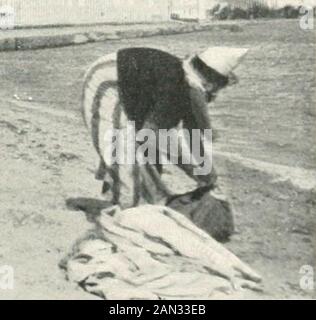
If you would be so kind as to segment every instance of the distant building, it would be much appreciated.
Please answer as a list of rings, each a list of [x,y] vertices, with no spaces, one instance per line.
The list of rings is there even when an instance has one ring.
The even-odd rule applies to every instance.
[[[180,19],[187,20],[203,20],[207,18],[207,12],[219,3],[215,0],[172,0],[172,16]]]
[[[90,24],[103,23],[128,23],[165,21],[170,20],[171,0],[0,0],[0,8],[4,6],[13,8],[15,16],[15,22],[16,26],[32,26],[55,25]]]
[[[110,23],[115,23],[119,24],[128,23],[157,22],[169,21],[171,17],[186,20],[202,20],[207,19],[210,11],[218,4],[227,4],[244,8],[251,7],[255,3],[261,3],[273,7],[283,7],[286,5],[292,5],[296,6],[301,5],[316,6],[316,0],[0,0],[0,29],[11,28],[13,24],[15,27],[68,25]]]

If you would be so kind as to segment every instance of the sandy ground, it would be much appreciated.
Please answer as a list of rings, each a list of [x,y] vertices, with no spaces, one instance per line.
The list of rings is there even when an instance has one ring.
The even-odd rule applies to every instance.
[[[220,136],[214,147],[216,155],[214,161],[225,189],[235,205],[237,232],[226,246],[264,276],[265,292],[252,298],[312,298],[313,292],[301,291],[299,270],[304,265],[315,265],[315,187],[316,183],[315,140],[315,45],[315,31],[300,31],[298,21],[280,21],[253,23],[242,32],[219,31],[108,43],[104,43],[68,48],[22,52],[0,53],[0,74],[2,79],[0,89],[0,224],[0,266],[11,265],[15,271],[15,289],[11,291],[0,291],[0,299],[95,299],[69,284],[57,265],[76,239],[92,226],[89,217],[108,205],[100,197],[100,183],[94,180],[96,156],[79,112],[80,87],[84,70],[95,58],[123,46],[144,45],[163,46],[172,52],[182,56],[212,45],[245,46],[253,48],[238,72],[240,84],[223,92],[210,110],[214,125]],[[70,205],[87,209],[88,213],[68,209]],[[178,176],[174,178],[175,185],[182,183]]]

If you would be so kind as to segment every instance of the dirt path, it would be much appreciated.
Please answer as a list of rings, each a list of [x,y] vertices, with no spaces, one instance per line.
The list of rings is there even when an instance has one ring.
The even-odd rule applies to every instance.
[[[67,120],[67,118],[39,112],[35,115],[26,109],[9,104],[10,108],[1,109],[0,134],[1,146],[0,166],[2,170],[0,183],[1,219],[0,265],[12,265],[15,270],[15,288],[14,292],[6,291],[0,291],[0,298],[56,298],[60,299],[69,298],[86,298],[85,294],[72,288],[64,279],[63,275],[58,268],[58,262],[69,248],[70,244],[83,232],[90,227],[83,213],[67,211],[65,202],[67,198],[83,196],[98,197],[98,185],[94,183],[89,168],[93,170],[93,163],[86,163],[82,155],[82,149],[89,149],[88,142],[82,131],[78,133],[74,128],[79,127],[79,120],[75,118]],[[78,145],[78,140],[87,142]],[[80,181],[84,181],[84,185],[80,185]]]
[[[0,180],[1,221],[2,225],[0,255],[0,265],[12,265],[15,269],[15,290],[11,292],[0,292],[2,298],[71,298],[75,299],[87,298],[86,294],[70,286],[58,268],[58,263],[73,242],[91,226],[84,213],[67,209],[66,201],[93,208],[97,214],[100,203],[95,200],[101,199],[99,192],[100,184],[93,179],[94,162],[91,145],[80,118],[73,113],[67,113],[67,118],[59,112],[50,112],[45,107],[41,110],[30,104],[30,109],[20,103],[10,102],[10,108],[0,110],[0,140],[6,143],[1,144],[0,167],[5,169]],[[309,297],[308,293],[302,292],[299,287],[299,271],[302,265],[313,264],[312,214],[315,207],[315,193],[301,189],[293,185],[290,180],[282,182],[274,181],[275,176],[269,172],[246,166],[241,162],[219,154],[215,160],[226,190],[231,195],[238,214],[236,218],[238,232],[228,245],[231,250],[265,276],[266,293],[258,298]],[[181,184],[180,180],[175,180],[174,184]]]

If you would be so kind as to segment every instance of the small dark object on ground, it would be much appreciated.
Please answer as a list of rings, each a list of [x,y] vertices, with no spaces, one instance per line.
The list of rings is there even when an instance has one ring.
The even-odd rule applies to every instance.
[[[198,226],[209,234],[218,241],[225,242],[229,240],[230,236],[232,236],[234,232],[234,220],[231,205],[225,200],[215,198],[207,188],[201,188],[192,192],[170,198],[166,205],[171,208],[183,214]]]

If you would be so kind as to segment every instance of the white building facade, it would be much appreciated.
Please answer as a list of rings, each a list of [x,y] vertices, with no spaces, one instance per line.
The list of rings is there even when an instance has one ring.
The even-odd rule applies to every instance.
[[[13,8],[15,16],[15,22],[16,26],[33,26],[56,25],[96,24],[99,23],[128,23],[149,22],[166,21],[170,19],[171,0],[0,0],[0,13],[2,8],[9,7]]]
[[[297,5],[316,6],[316,0],[0,0],[0,28],[2,24],[10,25],[14,22],[14,27],[70,25],[112,23],[122,24],[127,23],[158,22],[162,22],[170,20],[171,16],[189,20],[204,20],[208,18],[207,13],[219,3],[228,3],[234,6],[244,7],[243,8],[251,6],[255,3],[260,3],[268,5],[270,7],[283,7],[287,5],[299,6]]]
[[[207,17],[207,11],[211,9],[218,4],[218,1],[214,0],[172,0],[172,15],[177,16],[182,19],[193,20],[205,20]]]

